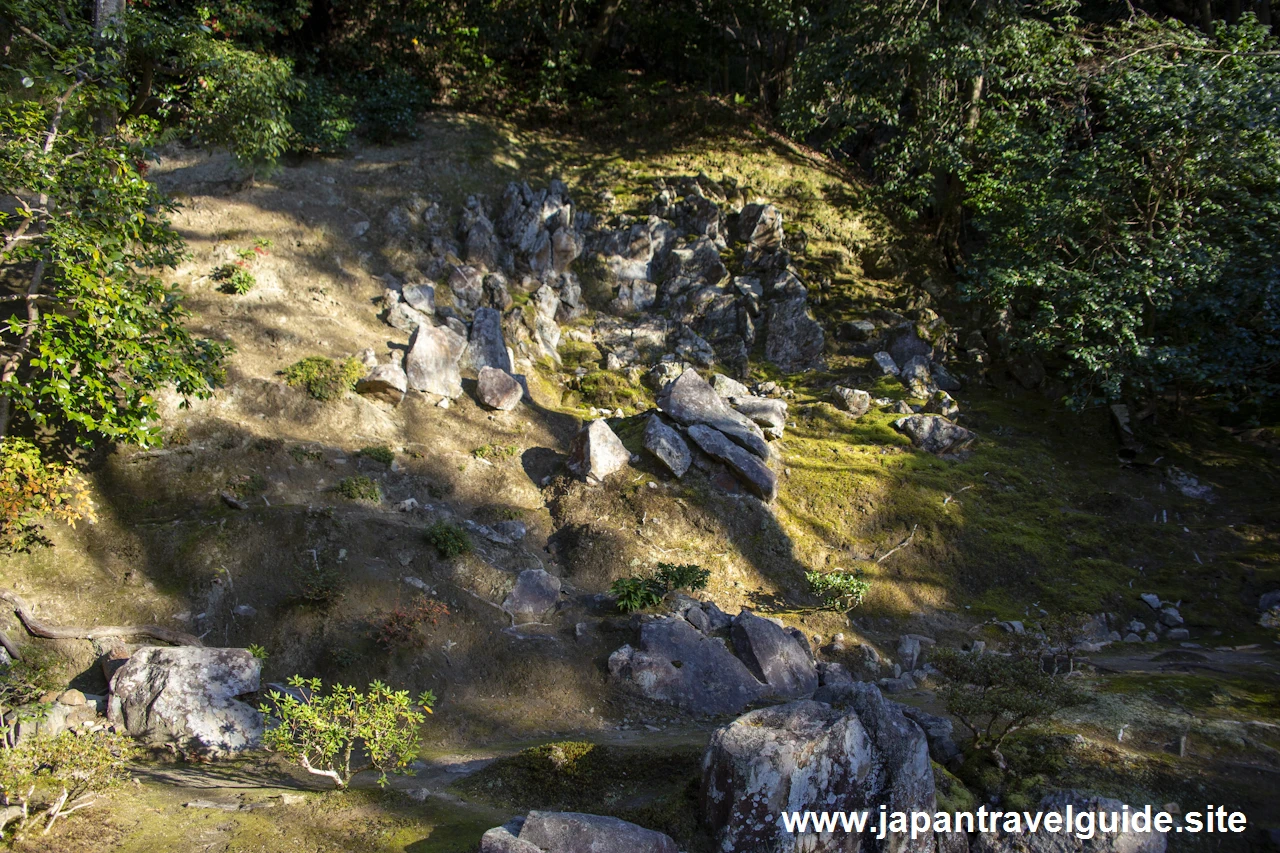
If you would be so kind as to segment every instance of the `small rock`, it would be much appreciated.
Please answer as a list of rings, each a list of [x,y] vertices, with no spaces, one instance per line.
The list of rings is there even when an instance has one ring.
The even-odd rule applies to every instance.
[[[538,622],[558,603],[561,586],[560,579],[541,569],[530,569],[520,572],[514,587],[503,602],[502,609],[514,617],[517,623]]]
[[[384,364],[374,366],[367,375],[356,383],[355,390],[359,394],[372,397],[396,405],[402,400],[408,388],[408,377],[398,358],[394,361]]]
[[[767,503],[772,502],[777,495],[777,475],[767,467],[755,456],[730,441],[718,430],[699,424],[688,427],[688,434],[703,451],[729,465],[744,483],[759,497]]]
[[[833,398],[837,407],[849,413],[854,417],[860,417],[868,411],[871,405],[871,395],[865,391],[836,385],[832,390]]]
[[[477,387],[477,397],[481,403],[490,408],[501,411],[510,411],[519,405],[524,393],[522,385],[505,370],[488,366],[479,368]]]
[[[880,370],[882,375],[890,375],[897,376],[900,374],[900,370],[893,358],[888,352],[882,351],[874,354],[873,359]]]
[[[1140,596],[1141,600],[1149,606],[1153,610],[1160,610],[1161,606],[1161,599],[1157,595],[1150,593],[1145,593]]]
[[[242,604],[236,606],[233,610],[234,615],[245,618],[250,618],[256,615],[256,608],[246,604]]]
[[[408,284],[404,286],[402,293],[404,301],[413,308],[429,317],[435,313],[435,290],[434,285],[424,283],[420,284]]]
[[[721,398],[725,398],[750,396],[750,391],[745,385],[723,374],[716,373],[712,375],[710,382],[711,386]]]
[[[84,693],[77,689],[68,689],[60,694],[57,698],[57,702],[63,705],[74,707],[82,706],[86,704],[86,698]]]
[[[647,419],[643,439],[645,449],[655,457],[678,479],[685,474],[691,464],[692,456],[688,446],[684,439],[676,430],[664,423],[660,417],[654,414]]]
[[[1132,632],[1127,632],[1123,638],[1123,642],[1128,643],[1137,643],[1142,641],[1141,637],[1138,633]]]
[[[591,484],[601,484],[605,478],[627,466],[631,455],[605,420],[595,420],[585,427],[576,435],[571,444],[567,466],[571,472]]]
[[[1158,619],[1161,625],[1171,628],[1182,626],[1184,621],[1177,608],[1173,607],[1166,607],[1160,611]]]
[[[960,411],[958,404],[945,390],[938,390],[931,393],[924,407],[924,412],[943,416],[949,419],[953,419],[959,415]]]
[[[1184,628],[1175,628],[1168,631],[1164,638],[1170,641],[1184,641],[1190,639],[1190,634],[1188,630]]]
[[[894,421],[894,426],[909,437],[916,446],[925,451],[941,455],[946,453],[964,449],[976,439],[976,434],[938,415],[914,415]]]

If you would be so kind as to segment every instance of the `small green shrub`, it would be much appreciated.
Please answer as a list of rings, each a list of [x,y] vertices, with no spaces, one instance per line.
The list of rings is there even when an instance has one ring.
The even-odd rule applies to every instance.
[[[355,384],[365,373],[365,367],[355,358],[348,358],[340,362],[321,356],[313,356],[302,359],[285,370],[285,382],[292,387],[301,387],[313,398],[324,403],[339,398],[347,392],[353,389]]]
[[[12,833],[19,840],[28,826],[38,820],[44,823],[43,832],[47,833],[58,820],[94,803],[97,795],[127,778],[127,765],[142,752],[129,736],[121,732],[81,732],[66,731],[54,737],[42,736],[23,739],[20,743],[0,749],[0,795],[5,803],[22,809]]]
[[[658,605],[667,593],[675,590],[684,589],[692,591],[705,589],[711,572],[695,564],[676,564],[659,563],[656,571],[648,576],[638,576],[616,580],[610,585],[609,592],[615,597],[618,609],[623,612],[631,612]]]
[[[264,646],[257,644],[249,644],[247,650],[256,660],[265,661],[269,658],[269,653]]]
[[[806,579],[812,592],[823,598],[825,606],[832,609],[847,611],[861,604],[870,588],[870,582],[862,577],[861,568],[851,572],[840,570],[829,572],[806,572]]]
[[[301,564],[297,571],[298,589],[298,598],[303,603],[323,608],[328,607],[342,596],[343,577],[337,567],[332,565],[321,565],[316,552],[310,552],[311,559]]]
[[[323,457],[323,453],[318,449],[309,447],[302,445],[294,445],[289,448],[288,453],[297,463],[301,464],[310,461],[320,461]]]
[[[354,475],[342,479],[335,488],[338,493],[349,500],[379,502],[382,496],[381,491],[377,483],[369,477],[361,475]]]
[[[480,459],[503,459],[512,458],[519,454],[520,448],[514,445],[500,445],[489,444],[476,448],[472,452],[473,456]]]
[[[394,460],[394,453],[390,448],[384,445],[368,446],[360,449],[359,454],[361,456],[388,466],[392,464]]]
[[[426,542],[436,548],[440,558],[449,559],[470,552],[473,546],[468,533],[461,527],[441,520],[428,528],[425,534]]]
[[[297,92],[290,114],[292,133],[289,140],[290,149],[297,153],[324,155],[344,154],[351,146],[351,139],[356,127],[355,114],[356,100],[352,96],[339,93],[325,78],[306,78]]]
[[[632,383],[625,377],[615,372],[604,370],[594,370],[570,382],[570,386],[576,390],[582,404],[610,410],[634,405],[646,397],[645,391]]]
[[[250,291],[256,284],[256,278],[245,266],[246,261],[224,264],[216,268],[211,276],[214,281],[220,282],[219,290],[224,293],[235,295],[243,295]]]

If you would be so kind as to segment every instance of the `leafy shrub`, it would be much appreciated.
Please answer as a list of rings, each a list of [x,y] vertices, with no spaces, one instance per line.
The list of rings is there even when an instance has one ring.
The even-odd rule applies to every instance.
[[[356,128],[354,115],[356,104],[355,98],[339,93],[330,82],[317,77],[303,79],[292,106],[290,117],[292,128],[289,144],[291,150],[300,153],[323,155],[336,155],[345,153],[351,147],[351,138]]]
[[[382,496],[380,488],[375,481],[365,475],[354,475],[342,479],[336,486],[336,491],[341,495],[349,500],[379,502]]]
[[[812,592],[823,598],[825,606],[829,608],[847,611],[861,604],[870,588],[870,582],[862,577],[861,568],[851,572],[839,570],[825,573],[812,571],[806,573],[806,579]]]
[[[394,453],[390,448],[384,445],[368,446],[360,449],[358,453],[361,456],[388,466],[392,464],[394,460]]]
[[[375,615],[371,636],[380,645],[389,650],[397,648],[423,648],[427,642],[427,637],[421,629],[428,623],[435,627],[441,618],[450,615],[447,606],[437,599],[425,596],[418,596],[407,605],[398,605],[390,610],[380,611]]]
[[[37,646],[30,645],[22,649],[22,659],[11,661],[7,667],[0,668],[0,719],[3,723],[3,735],[0,739],[0,748],[13,744],[17,724],[22,721],[22,714],[14,713],[19,707],[32,705],[44,694],[57,688],[62,682],[58,672],[57,656],[52,652]]]
[[[211,276],[213,280],[221,283],[219,288],[221,292],[228,294],[243,295],[250,291],[256,284],[256,277],[246,268],[244,260],[221,265],[215,269]]]
[[[346,789],[354,776],[365,771],[379,771],[379,785],[386,786],[388,773],[401,773],[417,755],[419,743],[418,729],[437,700],[431,691],[423,692],[414,703],[407,691],[395,691],[375,680],[364,693],[336,683],[325,696],[321,680],[294,676],[288,682],[303,698],[274,691],[270,694],[275,706],[261,705],[261,713],[279,718],[280,724],[267,730],[262,738],[264,748],[300,765],[307,772],[332,779],[338,789]],[[357,744],[364,763],[353,765],[353,757],[357,755]]]
[[[225,40],[203,39],[195,42],[192,60],[199,70],[201,85],[192,88],[191,119],[194,128],[207,145],[226,145],[241,162],[252,167],[271,166],[287,149],[292,129],[289,120],[290,102],[298,88],[290,61],[241,49]]]
[[[512,458],[520,453],[520,447],[513,445],[500,445],[489,444],[476,448],[472,452],[473,456],[480,459],[489,459],[493,458],[504,459]]]
[[[667,593],[679,589],[698,590],[705,589],[711,572],[695,564],[676,564],[660,563],[652,575],[617,579],[610,585],[609,592],[615,597],[618,609],[623,612],[631,612],[658,605]]]
[[[285,372],[286,383],[292,387],[301,387],[313,398],[322,402],[326,402],[339,398],[348,391],[352,390],[358,380],[364,376],[365,367],[356,358],[348,358],[340,362],[321,356],[312,356],[303,359],[290,366]]]
[[[473,547],[469,534],[461,527],[441,520],[428,528],[425,534],[426,542],[435,547],[441,558],[448,559],[470,552]]]
[[[6,803],[22,809],[14,834],[18,839],[34,820],[43,820],[46,834],[58,820],[95,803],[97,794],[125,780],[127,763],[141,752],[132,739],[124,733],[102,731],[85,733],[68,731],[53,737],[24,738],[19,744],[0,748],[0,793]]]
[[[310,461],[318,461],[323,458],[323,454],[319,449],[309,447],[302,445],[294,445],[289,448],[288,453],[297,463],[301,464]]]
[[[361,135],[372,142],[381,143],[417,138],[419,134],[418,122],[421,114],[430,104],[431,94],[422,82],[406,71],[395,69],[377,76],[361,75],[355,78],[353,87],[357,109],[357,118]]]
[[[594,370],[582,376],[570,381],[570,386],[576,389],[583,404],[611,410],[631,406],[645,397],[645,392],[632,383],[625,377],[615,372],[604,370]]]
[[[298,590],[298,598],[304,603],[324,608],[335,602],[342,594],[343,578],[341,573],[335,565],[322,565],[316,552],[310,552],[310,560],[303,562],[297,570]]]
[[[247,651],[256,659],[260,661],[266,661],[269,657],[269,653],[264,646],[257,644],[251,644],[247,647]]]
[[[50,540],[42,534],[43,527],[36,520],[46,515],[73,525],[80,520],[96,521],[95,509],[89,494],[87,481],[73,468],[64,464],[45,461],[37,447],[26,439],[9,437],[0,442],[0,552],[25,552],[38,545],[51,545]]]

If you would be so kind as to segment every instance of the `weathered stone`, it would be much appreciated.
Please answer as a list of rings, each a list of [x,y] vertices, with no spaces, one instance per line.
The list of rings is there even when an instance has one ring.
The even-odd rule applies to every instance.
[[[408,377],[397,356],[394,361],[376,366],[362,379],[356,383],[355,389],[357,393],[396,404],[402,400],[408,388]]]
[[[773,501],[777,492],[777,475],[757,458],[729,440],[718,430],[698,423],[688,427],[688,434],[703,451],[727,464],[748,487],[751,491],[767,503]]]
[[[1158,619],[1160,624],[1171,628],[1183,626],[1184,620],[1177,608],[1170,606],[1162,609],[1159,614]]]
[[[1142,593],[1139,598],[1153,610],[1160,610],[1162,603],[1159,596],[1151,593]]]
[[[940,416],[934,415],[914,415],[894,421],[894,426],[909,437],[916,446],[925,451],[937,454],[942,454],[963,449],[976,438],[976,434]]]
[[[1080,839],[1076,833],[1025,832],[1005,833],[1002,826],[993,832],[977,833],[970,836],[970,849],[972,853],[1164,853],[1167,847],[1166,833],[1160,831],[1107,833],[1097,831],[1088,839]],[[1077,791],[1068,790],[1051,793],[1040,801],[1038,809],[1042,813],[1055,812],[1064,816],[1069,805],[1076,815],[1087,812],[1121,812],[1127,807],[1121,801],[1088,795]],[[1131,814],[1141,810],[1130,808]]]
[[[477,387],[477,397],[482,404],[496,410],[507,411],[514,409],[520,403],[524,393],[523,386],[506,371],[492,367],[486,366],[479,369]]]
[[[785,430],[789,407],[785,401],[778,399],[753,396],[730,397],[728,401],[733,408],[761,427],[767,437],[774,439],[781,438]]]
[[[570,445],[568,467],[571,472],[592,484],[599,484],[607,477],[626,466],[631,456],[621,441],[605,421],[601,419],[590,423],[577,434]]]
[[[876,325],[869,320],[855,320],[842,323],[838,330],[837,335],[839,339],[856,343],[862,343],[872,340],[876,334]]]
[[[557,604],[561,587],[561,580],[542,569],[530,569],[521,572],[513,588],[504,601],[501,608],[513,617],[517,623],[523,623],[540,621]]]
[[[389,307],[386,321],[393,327],[411,334],[421,326],[432,324],[429,317],[405,303],[397,301]]]
[[[112,678],[108,713],[112,722],[125,728],[131,736],[153,745],[171,744],[190,753],[217,756],[257,748],[264,728],[260,712],[234,697],[258,691],[262,663],[246,650],[193,647],[160,648],[145,647],[134,652]]]
[[[924,357],[927,363],[932,351],[932,345],[920,338],[912,324],[907,323],[898,326],[889,333],[886,349],[897,364],[904,365],[916,357]]]
[[[904,671],[909,672],[914,671],[922,661],[921,652],[921,645],[918,639],[906,635],[900,638],[897,648],[898,661]]]
[[[691,464],[692,458],[688,445],[677,431],[663,422],[657,415],[651,415],[646,423],[643,439],[645,449],[654,456],[677,478],[683,477]]]
[[[874,353],[873,358],[882,375],[892,375],[896,376],[900,374],[900,369],[891,355],[885,351]]]
[[[658,407],[678,422],[685,425],[703,424],[714,428],[763,459],[769,458],[770,452],[761,429],[746,416],[729,407],[701,377],[696,370],[686,369],[659,393]]]
[[[553,288],[545,284],[535,291],[534,295],[535,312],[532,331],[541,355],[553,360],[556,364],[560,363],[558,348],[561,335],[561,330],[555,319],[560,307],[559,297]]]
[[[954,737],[954,725],[950,719],[932,714],[916,707],[907,705],[898,705],[904,716],[918,724],[925,733],[931,758],[940,765],[946,766],[962,755],[962,750],[956,743]]]
[[[935,361],[931,363],[931,372],[934,382],[938,388],[944,391],[951,392],[959,391],[963,384],[949,372],[943,364]]]
[[[756,677],[769,685],[774,694],[782,698],[793,699],[811,696],[818,687],[818,675],[806,642],[802,636],[798,638],[772,622],[755,615],[744,609],[734,620],[731,634],[735,651]]]
[[[480,853],[547,853],[539,847],[530,842],[521,840],[518,836],[524,823],[524,818],[517,818],[504,825],[487,830],[482,837],[480,843]]]
[[[930,362],[926,356],[915,356],[904,363],[899,374],[899,378],[912,397],[919,398],[927,397],[938,389],[933,380],[930,370]]]
[[[492,273],[485,276],[483,282],[483,288],[482,305],[496,310],[500,312],[504,312],[510,309],[514,302],[509,290],[506,277],[500,273]]]
[[[1268,612],[1274,608],[1280,607],[1280,590],[1275,590],[1260,596],[1258,604],[1258,610],[1263,613]]]
[[[678,847],[672,839],[664,834],[613,817],[567,812],[552,812],[530,811],[520,829],[518,839],[545,853],[653,853],[678,853]],[[517,853],[523,853],[520,848],[510,848]]]
[[[500,254],[500,246],[495,234],[494,226],[486,214],[479,200],[474,196],[469,196],[466,201],[459,225],[459,231],[463,241],[463,256],[468,263],[484,268],[493,269],[498,265]]]
[[[754,677],[748,668],[721,641],[705,636],[681,617],[652,620],[641,625],[638,648],[627,645],[614,652],[608,662],[610,674],[617,681],[647,698],[670,703],[696,713],[710,714],[737,713],[749,704],[768,694],[769,688]]]
[[[847,412],[856,418],[865,414],[870,408],[872,401],[871,395],[867,391],[840,386],[835,386],[832,390],[833,398],[837,407]]]
[[[411,307],[429,317],[435,313],[435,290],[434,285],[428,283],[406,284],[402,292],[404,302],[408,303]]]
[[[455,265],[449,270],[448,285],[454,301],[454,306],[467,317],[478,306],[483,294],[483,272],[476,267],[468,265],[460,266]]]
[[[824,344],[824,333],[820,324],[810,315],[805,297],[797,296],[771,303],[768,312],[768,325],[765,343],[765,358],[786,372],[793,372],[813,367],[821,356]]]
[[[924,407],[924,412],[939,415],[951,419],[959,415],[960,411],[959,407],[955,400],[944,390],[936,390],[929,395]]]
[[[745,385],[723,374],[717,373],[712,375],[710,385],[721,398],[743,397],[750,396],[750,391]]]
[[[468,354],[469,359],[474,369],[479,370],[485,367],[490,367],[510,373],[512,368],[502,331],[502,318],[499,311],[493,308],[481,307],[475,310],[471,327]]]
[[[805,700],[751,712],[714,732],[703,762],[702,801],[707,822],[719,851],[767,850],[782,853],[840,853],[851,850],[892,850],[901,853],[933,853],[933,832],[876,845],[873,825],[862,832],[788,833],[778,815],[787,810],[874,811],[882,804],[892,810],[933,812],[935,806],[933,778],[925,736],[872,686],[854,683],[820,690],[834,693],[849,710],[822,702]]]
[[[467,346],[466,340],[446,326],[423,325],[415,332],[406,361],[407,385],[414,390],[435,394],[454,400],[462,394],[461,377],[459,362]]]
[[[733,237],[737,240],[746,243],[757,249],[776,249],[781,247],[784,239],[783,224],[783,215],[773,204],[753,204],[744,206],[738,218]]]

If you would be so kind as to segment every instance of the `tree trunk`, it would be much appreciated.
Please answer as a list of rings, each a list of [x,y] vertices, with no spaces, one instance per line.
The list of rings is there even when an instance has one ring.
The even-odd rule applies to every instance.
[[[606,0],[591,40],[585,53],[584,59],[587,65],[593,65],[604,48],[607,46],[612,27],[623,5],[624,0]]]
[[[1213,17],[1210,0],[1200,0],[1199,7],[1199,17],[1201,22],[1201,26],[1204,31],[1211,34],[1213,30]]]

